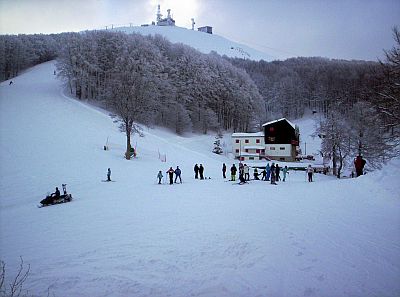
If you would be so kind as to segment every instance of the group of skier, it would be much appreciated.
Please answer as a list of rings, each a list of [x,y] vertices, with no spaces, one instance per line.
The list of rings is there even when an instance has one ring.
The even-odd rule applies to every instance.
[[[204,178],[204,168],[202,164],[201,163],[199,167],[197,163],[194,167],[195,179],[198,179],[200,175],[200,179],[203,180]]]
[[[179,182],[182,183],[182,179],[181,176],[182,172],[178,165],[175,170],[171,167],[168,169],[166,173],[168,174],[169,180],[169,184],[172,185],[173,183],[177,183],[178,178],[179,180]],[[162,184],[162,177],[163,179],[162,171],[160,170],[157,176],[158,180],[158,184]],[[173,178],[174,176],[175,173],[175,179]]]
[[[286,165],[282,170],[278,164],[272,163],[271,167],[268,162],[266,166],[261,173],[262,175],[261,180],[267,181],[271,181],[271,184],[276,184],[276,182],[281,180],[280,172],[282,171],[283,175],[282,181],[286,181],[286,176],[289,172],[288,173],[288,168]],[[240,184],[245,183],[250,180],[250,167],[246,164],[239,162],[239,180]],[[231,168],[231,181],[236,181],[236,176],[238,169],[234,163]],[[259,176],[258,167],[254,167],[253,174],[254,180],[260,180]],[[223,163],[223,177],[226,178],[225,172],[227,167]]]

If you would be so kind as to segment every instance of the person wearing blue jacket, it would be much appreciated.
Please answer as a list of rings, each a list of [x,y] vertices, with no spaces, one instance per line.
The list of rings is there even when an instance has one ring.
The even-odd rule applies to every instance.
[[[269,181],[270,180],[271,170],[269,163],[267,163],[266,168],[266,181]]]
[[[180,171],[179,166],[177,166],[177,167],[174,172],[175,172],[175,183],[177,182],[177,178],[179,178],[180,182],[181,183],[182,183],[181,174],[181,169]]]
[[[157,176],[158,180],[159,180],[158,183],[158,184],[162,184],[161,183],[163,176],[162,171],[160,170]]]

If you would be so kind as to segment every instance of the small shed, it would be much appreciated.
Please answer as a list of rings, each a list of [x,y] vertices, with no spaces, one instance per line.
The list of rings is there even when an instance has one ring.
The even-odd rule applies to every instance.
[[[210,34],[212,34],[212,27],[210,26],[203,26],[205,27],[200,27],[199,26],[198,31],[203,32]]]

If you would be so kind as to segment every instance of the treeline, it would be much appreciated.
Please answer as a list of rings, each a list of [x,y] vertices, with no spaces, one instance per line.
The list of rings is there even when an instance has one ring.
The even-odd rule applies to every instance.
[[[330,160],[334,172],[339,178],[344,167],[352,165],[353,158],[357,155],[362,155],[368,162],[369,167],[379,167],[390,158],[399,155],[400,133],[400,38],[398,30],[394,28],[393,33],[396,45],[390,50],[386,52],[386,61],[376,62],[333,60],[322,58],[294,58],[283,61],[266,62],[262,61],[258,62],[238,59],[229,59],[233,64],[246,70],[256,84],[264,100],[267,118],[272,119],[283,116],[292,119],[301,118],[306,111],[311,111],[319,116],[319,123],[316,135],[322,138],[322,147],[320,153],[326,160]]]
[[[248,130],[254,121],[259,122],[265,118],[262,98],[256,86],[247,73],[216,54],[203,54],[183,44],[173,44],[160,36],[148,36],[102,31],[90,31],[92,32],[62,34],[62,45],[58,58],[59,74],[65,79],[72,94],[81,99],[92,99],[102,101],[124,121],[124,125],[130,125],[130,121],[158,125],[174,129],[178,134],[187,131],[200,131],[206,134],[208,130],[229,129],[243,131]]]
[[[300,118],[304,115],[305,111],[310,110],[327,115],[333,104],[340,102],[350,107],[357,102],[364,99],[371,91],[376,79],[376,74],[380,66],[377,62],[334,60],[316,57],[308,58],[301,57],[288,59],[284,61],[261,62],[239,59],[229,59],[233,64],[246,70],[256,84],[265,102],[266,111],[268,118],[286,117],[292,119]]]
[[[59,47],[58,39],[59,35],[51,35],[36,34],[32,35],[0,35],[0,81],[4,81],[12,78],[20,74],[21,71],[38,64],[52,60],[56,58]]]

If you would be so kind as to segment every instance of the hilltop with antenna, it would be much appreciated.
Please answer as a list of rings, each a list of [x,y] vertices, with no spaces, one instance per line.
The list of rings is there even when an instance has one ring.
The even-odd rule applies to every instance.
[[[269,61],[274,60],[274,57],[266,53],[254,49],[250,47],[227,39],[219,35],[213,34],[211,26],[207,26],[199,27],[197,31],[194,29],[195,21],[192,17],[192,25],[191,29],[176,26],[170,9],[167,10],[167,15],[164,19],[161,13],[160,5],[158,5],[156,16],[156,20],[149,24],[144,24],[140,26],[132,26],[112,27],[112,31],[118,31],[128,33],[136,33],[144,35],[161,35],[173,43],[182,43],[190,46],[202,52],[207,54],[214,51],[221,55],[225,55],[229,57],[248,59],[257,61],[262,60]]]

